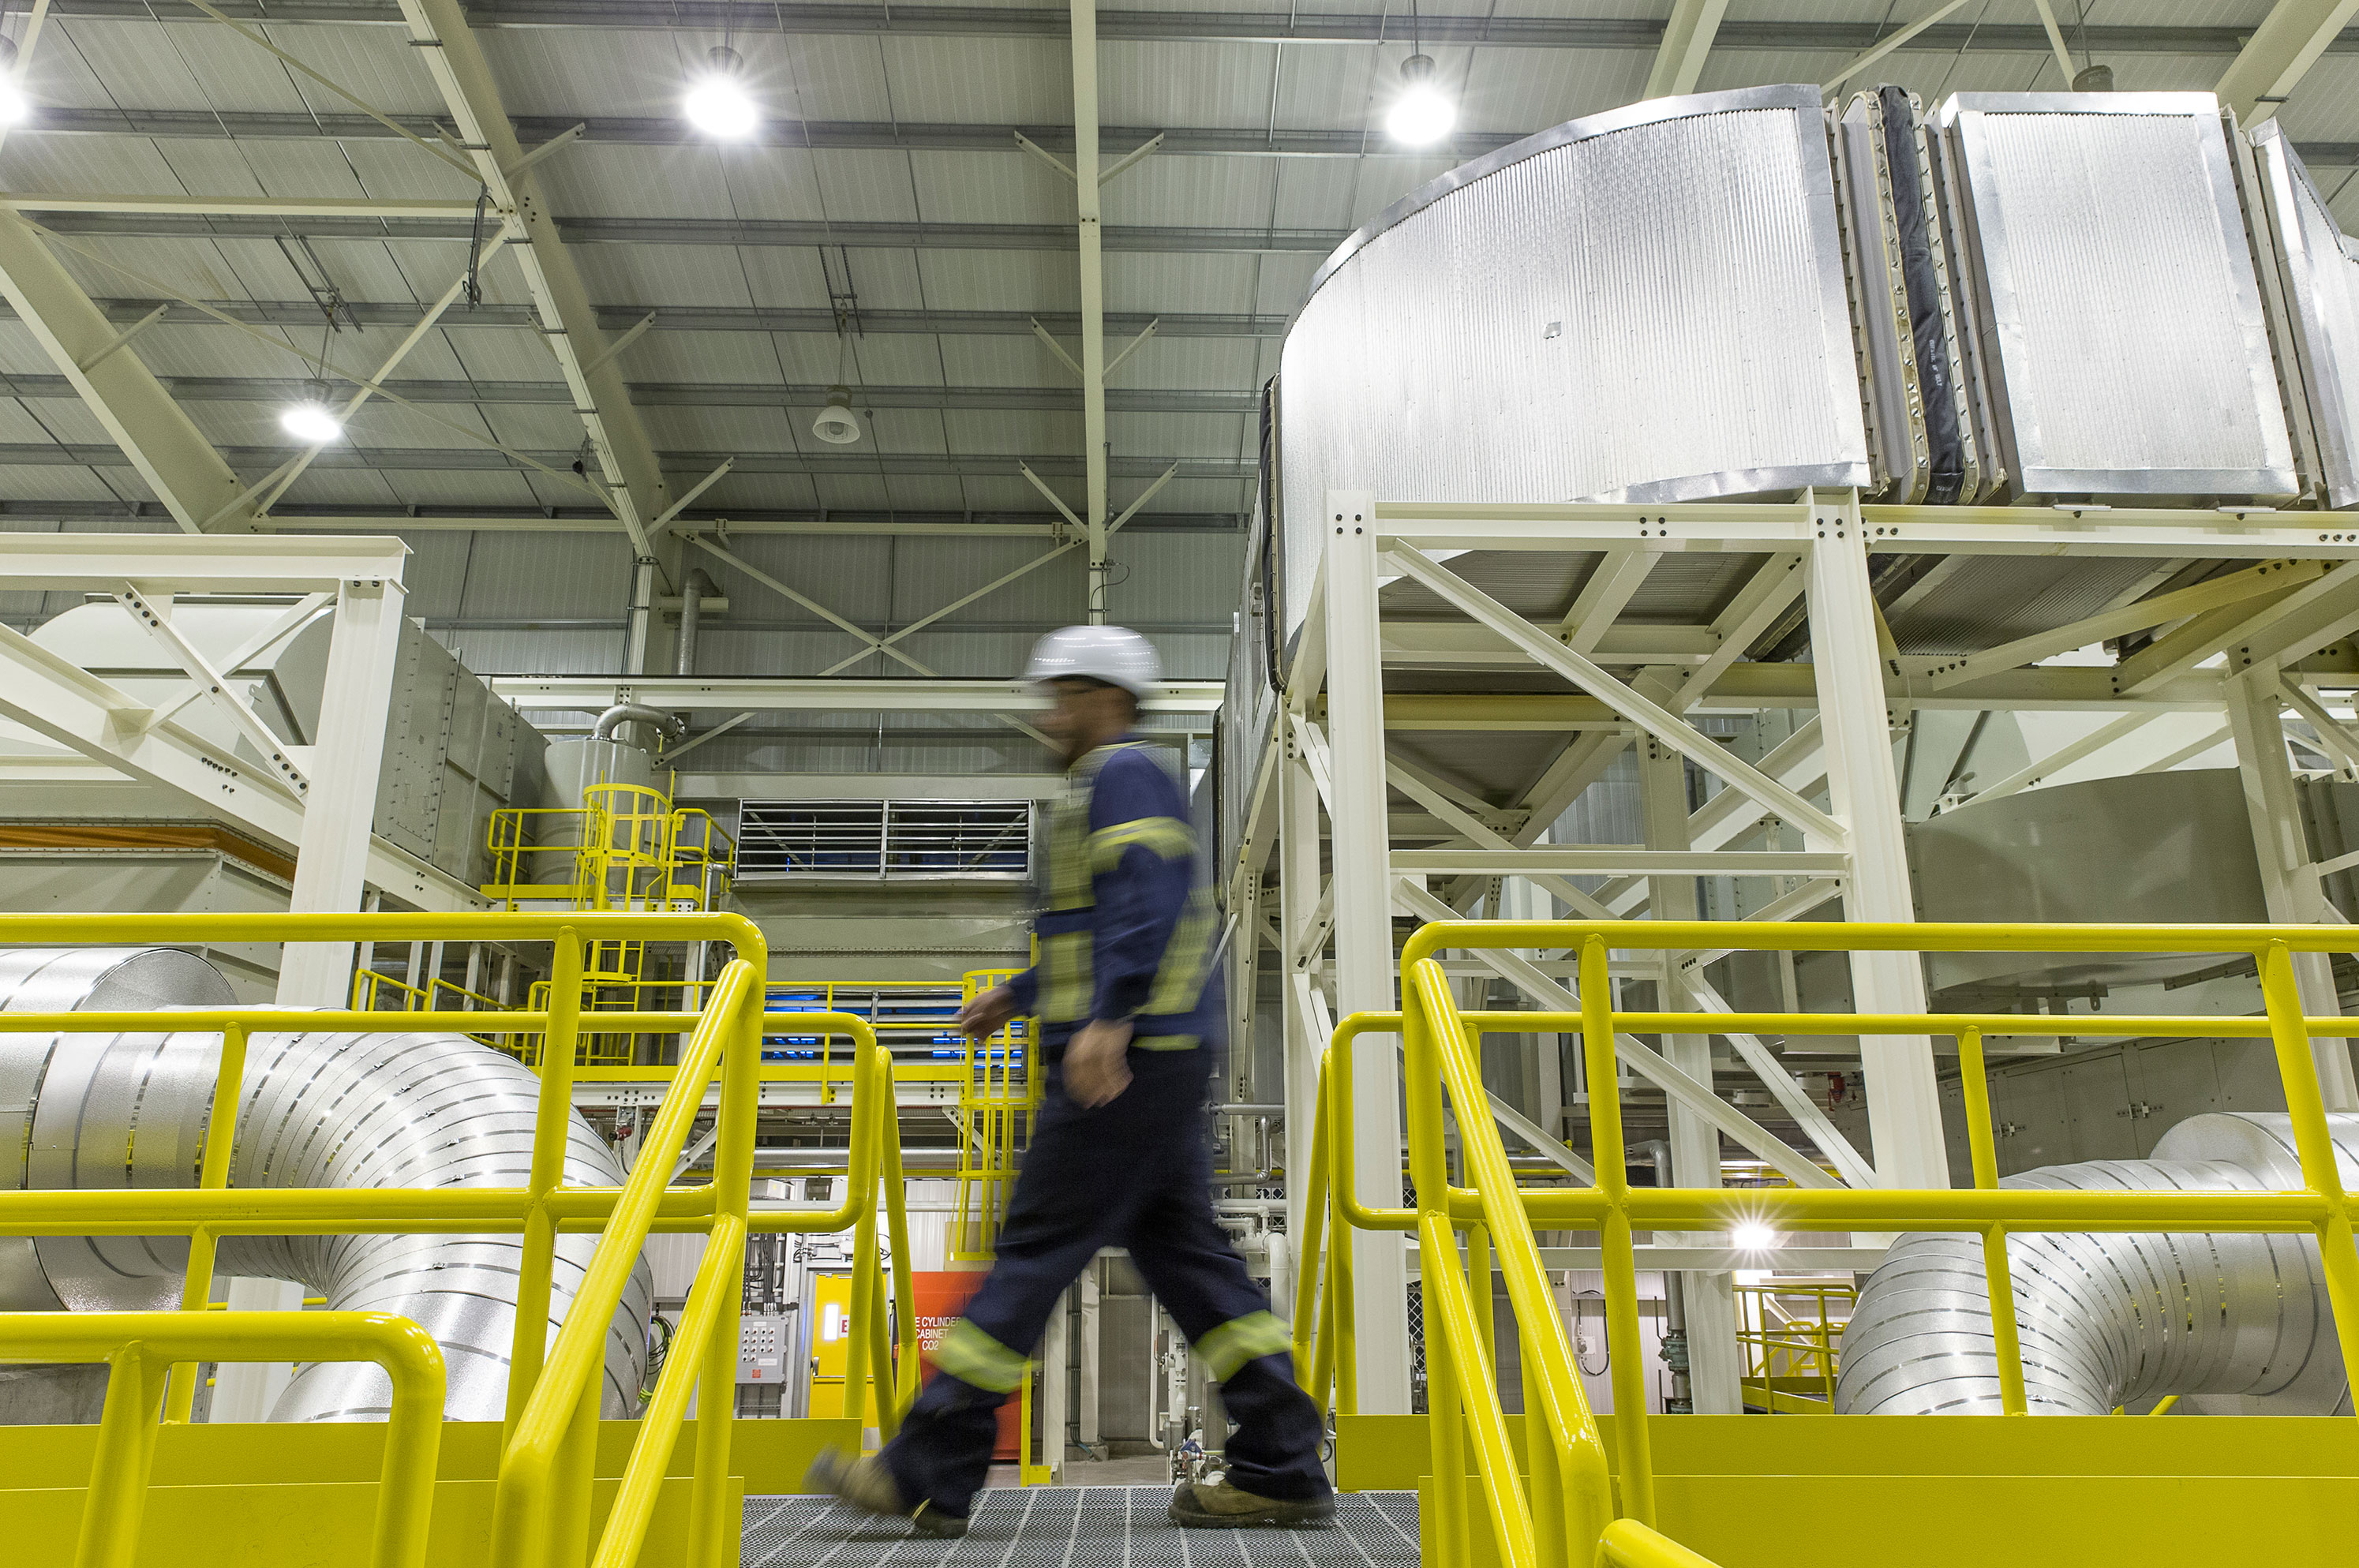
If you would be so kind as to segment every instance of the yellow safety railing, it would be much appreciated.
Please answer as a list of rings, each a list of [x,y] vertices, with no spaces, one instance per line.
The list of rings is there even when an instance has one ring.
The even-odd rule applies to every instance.
[[[11,1355],[53,1362],[106,1362],[109,1371],[75,1561],[78,1568],[131,1568],[136,1558],[158,1426],[157,1413],[165,1378],[177,1361],[371,1361],[387,1372],[392,1389],[369,1568],[419,1568],[425,1560],[445,1388],[445,1362],[432,1336],[407,1319],[378,1312],[355,1312],[240,1313],[221,1317],[169,1312],[61,1312],[5,1314],[5,1345]]]
[[[2359,951],[2359,930],[2326,927],[1693,921],[1452,921],[1424,926],[1403,950],[1401,1012],[1353,1014],[1339,1025],[1322,1074],[1296,1330],[1298,1362],[1315,1397],[1353,1410],[1349,1262],[1341,1227],[1413,1231],[1420,1248],[1434,1484],[1423,1545],[1429,1560],[1453,1566],[1470,1562],[1470,1520],[1481,1509],[1506,1568],[1582,1562],[1693,1566],[1704,1561],[1653,1533],[1657,1511],[1637,1304],[1633,1230],[1708,1231],[1756,1223],[1788,1231],[1970,1231],[1982,1235],[2004,1412],[2027,1413],[2006,1239],[2010,1231],[2308,1233],[2316,1236],[2343,1359],[2359,1366],[2359,1247],[2354,1247],[2353,1204],[2334,1164],[2310,1040],[2359,1035],[2359,1019],[2303,1017],[2292,955]],[[1604,1091],[1589,1096],[1593,1186],[1517,1187],[1481,1084],[1483,1034],[1579,1031],[1590,1084],[1616,1083],[1616,1035],[1712,1034],[1729,1030],[1791,1036],[1938,1036],[1957,1041],[1975,1185],[1972,1190],[1630,1188],[1618,1096]],[[1983,1040],[1989,1036],[2268,1039],[2286,1095],[2303,1185],[2292,1192],[2049,1191],[1998,1188]],[[2266,1010],[2260,1018],[2092,1015],[1633,1012],[1614,1007],[1607,956],[1614,949],[1681,954],[1737,951],[2105,953],[2247,955],[2257,963]],[[1361,1206],[1352,1191],[1351,1058],[1356,1040],[1371,1032],[1402,1036],[1414,1209]],[[1614,1486],[1534,1242],[1534,1226],[1600,1235],[1616,1421]],[[1459,1011],[1436,953],[1503,949],[1572,949],[1578,955],[1581,1011]],[[1518,1473],[1495,1388],[1487,1310],[1493,1267],[1504,1273],[1521,1342],[1529,1477]],[[1467,1186],[1448,1179],[1444,1105],[1455,1107]]]
[[[968,1039],[961,1073],[961,1162],[950,1241],[951,1257],[960,1261],[988,1261],[995,1257],[995,1235],[1016,1178],[1017,1155],[1040,1102],[1043,1082],[1035,1062],[1038,1019],[1015,1018],[985,1039]],[[962,977],[962,996],[967,1002],[1019,973],[1010,969],[971,972]],[[1019,1054],[1026,1071],[1017,1075]]]
[[[1747,1401],[1770,1410],[1831,1410],[1839,1367],[1839,1343],[1858,1295],[1855,1282],[1792,1279],[1738,1283],[1734,1286],[1740,1384]],[[1796,1391],[1794,1384],[1817,1384],[1816,1398]],[[1804,1302],[1804,1311],[1798,1315],[1781,1303],[1794,1299]]]
[[[650,1232],[709,1232],[712,1241],[684,1311],[686,1340],[666,1363],[596,1549],[599,1568],[635,1563],[694,1385],[701,1410],[723,1416],[733,1408],[742,1280],[737,1264],[746,1233],[856,1231],[853,1309],[866,1321],[854,1344],[847,1393],[856,1401],[873,1381],[887,1431],[914,1395],[919,1369],[889,1058],[863,1018],[807,1014],[800,1022],[855,1040],[851,1176],[845,1201],[831,1212],[750,1212],[766,942],[753,923],[732,914],[474,913],[0,916],[0,947],[471,940],[551,943],[554,969],[547,1010],[508,1013],[504,1021],[548,1038],[527,1186],[419,1190],[226,1189],[235,1117],[211,1118],[195,1190],[0,1191],[0,1236],[186,1235],[191,1246],[183,1312],[128,1319],[92,1314],[0,1313],[0,1360],[82,1358],[56,1337],[70,1331],[113,1336],[93,1356],[109,1358],[132,1341],[142,1383],[169,1376],[169,1412],[186,1420],[195,1379],[163,1368],[211,1359],[375,1358],[392,1343],[368,1314],[208,1313],[214,1247],[220,1236],[489,1232],[524,1236],[492,1557],[506,1568],[584,1562],[604,1341],[625,1284]],[[620,1189],[563,1185],[585,948],[603,941],[724,942],[734,952],[700,1012],[605,1015],[601,1023],[689,1037],[628,1181]],[[236,1104],[249,1034],[288,1026],[289,1015],[271,1007],[231,1007],[161,1011],[0,1012],[0,1032],[215,1031],[223,1037],[213,1104]],[[739,1524],[729,1498],[730,1419],[699,1421],[686,1531],[690,1568],[734,1562]],[[95,1488],[80,1561],[127,1565],[136,1548],[142,1488]],[[602,1233],[553,1344],[548,1337],[554,1239],[559,1231]],[[668,1181],[717,1073],[720,1091],[713,1177],[702,1186],[670,1188]],[[891,1232],[901,1355],[896,1366],[875,1242],[880,1192]],[[358,1033],[384,1029],[383,1012],[304,1011],[306,1031]],[[380,1497],[381,1518],[409,1519],[412,1467]],[[439,1359],[429,1409],[441,1406]],[[143,1417],[158,1401],[135,1389]]]

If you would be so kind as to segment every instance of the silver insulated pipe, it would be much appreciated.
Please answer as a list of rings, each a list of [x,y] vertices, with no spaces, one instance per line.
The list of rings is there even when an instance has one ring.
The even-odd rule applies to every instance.
[[[520,1063],[460,1035],[419,1032],[332,1035],[296,1030],[252,1035],[237,1105],[230,1182],[240,1189],[523,1187],[527,1181],[539,1083]],[[0,1188],[113,1190],[193,1186],[213,1099],[218,1036],[190,1032],[0,1036]],[[417,1321],[439,1341],[448,1363],[447,1419],[499,1421],[504,1416],[521,1238],[494,1235],[223,1237],[215,1272],[295,1281],[338,1311],[387,1311]],[[178,1305],[188,1248],[182,1237],[69,1236],[0,1239],[0,1310],[163,1311]],[[230,986],[203,959],[170,949],[0,951],[0,1007],[20,1011],[106,1010],[232,1004]],[[383,1420],[391,1393],[386,1375],[371,1364],[305,1364],[270,1411],[271,1421]],[[627,1287],[608,1334],[603,1405],[609,1417],[636,1413],[652,1286],[643,1261]],[[564,1180],[572,1184],[619,1186],[623,1170],[579,1115],[571,1116]],[[558,1236],[549,1324],[552,1336],[592,1255],[595,1236]]]
[[[2338,1406],[2347,1389],[2314,1236],[2301,1234],[2023,1234],[2007,1240],[2029,1412],[2101,1415],[2127,1403],[2174,1394],[2273,1397],[2271,1414],[2323,1413]],[[1980,1237],[1970,1235],[1917,1234],[1900,1237],[1865,1285],[1843,1339],[1834,1410],[1879,1414],[1999,1413],[2001,1402]],[[2091,1162],[2044,1168],[2003,1180],[2004,1188],[2098,1191],[2286,1191],[2302,1186],[2290,1121],[2282,1112],[2195,1116],[2170,1129],[2147,1160]],[[2359,1113],[2328,1116],[2343,1181],[2359,1181]]]

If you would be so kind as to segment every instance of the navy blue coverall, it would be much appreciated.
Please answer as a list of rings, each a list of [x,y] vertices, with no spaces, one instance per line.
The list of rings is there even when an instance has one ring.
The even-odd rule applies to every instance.
[[[1047,907],[1037,923],[1041,960],[1013,983],[1020,1010],[1040,1018],[1045,1094],[997,1241],[995,1268],[933,1353],[935,1373],[882,1456],[905,1500],[962,1518],[986,1478],[1000,1404],[1016,1388],[1059,1297],[1102,1247],[1122,1247],[1222,1385],[1223,1403],[1236,1427],[1225,1444],[1231,1485],[1265,1497],[1301,1502],[1332,1490],[1318,1455],[1324,1432],[1314,1405],[1294,1382],[1289,1337],[1212,1215],[1203,1116],[1213,1050],[1223,1026],[1222,987],[1212,965],[1215,920],[1178,779],[1142,744],[1129,737],[1082,757],[1051,814]],[[1065,1094],[1058,1063],[1073,1035],[1091,1019],[1133,1022],[1129,1085],[1106,1105],[1086,1109]]]

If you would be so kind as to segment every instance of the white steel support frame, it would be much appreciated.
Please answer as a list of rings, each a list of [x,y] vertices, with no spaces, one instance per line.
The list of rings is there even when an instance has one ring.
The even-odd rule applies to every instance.
[[[1319,981],[1327,945],[1325,939],[1311,941],[1323,904],[1332,909],[1332,892],[1322,886],[1320,793],[1298,730],[1309,722],[1283,708],[1278,716],[1279,767],[1277,849],[1280,873],[1277,963],[1283,978],[1283,1046],[1286,1067],[1285,1097],[1289,1235],[1300,1236],[1308,1183],[1291,1175],[1310,1169],[1321,1062],[1332,1037],[1332,1015]]]
[[[260,761],[214,745],[173,721],[183,709],[210,696],[208,679],[160,704],[143,701],[15,632],[0,627],[0,714],[111,772],[185,796],[192,812],[236,826],[297,855],[290,909],[299,912],[358,909],[365,883],[424,909],[480,908],[474,891],[371,834],[401,614],[406,546],[397,539],[129,535],[0,534],[0,592],[106,589],[162,616],[177,593],[280,593],[305,596],[219,668],[231,672],[333,603],[336,608],[320,731],[308,746],[263,746]],[[344,997],[351,949],[288,946],[277,999],[299,1005],[339,1006]]]
[[[1397,1000],[1382,702],[1375,506],[1370,493],[1330,492],[1324,528],[1324,662],[1327,672],[1336,993],[1337,1013],[1393,1010]],[[1353,1232],[1359,1408],[1371,1415],[1409,1412],[1406,1251],[1391,1233]],[[1400,1074],[1397,1057],[1388,1052],[1354,1063],[1355,1183],[1363,1203],[1385,1203],[1398,1190],[1401,1170]]]
[[[1809,626],[1830,806],[1851,839],[1844,915],[1854,921],[1907,922],[1915,919],[1884,680],[1884,658],[1867,567],[1867,540],[1854,494],[1810,506],[1815,536],[1807,568]],[[1922,1035],[1861,1038],[1874,1161],[1886,1185],[1914,1189],[1945,1188],[1951,1185],[1931,1042]],[[1854,1006],[1861,1011],[1920,1013],[1928,1007],[1921,959],[1908,953],[1855,953],[1850,957]]]
[[[2215,86],[2216,93],[2247,128],[2274,116],[2317,60],[2359,12],[2359,0],[2277,0]]]
[[[2280,715],[2279,669],[2271,661],[2233,676],[2227,681],[2227,714],[2254,834],[2266,909],[2272,922],[2314,923],[2338,919],[2325,899],[2306,841]],[[2311,1042],[2323,1099],[2328,1110],[2359,1110],[2359,1082],[2355,1082],[2348,1041],[2321,1037]],[[2301,954],[2293,966],[2306,1014],[2333,1017],[2341,1011],[2328,954]]]
[[[1683,1277],[1690,1392],[1694,1414],[1743,1414],[1733,1273],[1685,1273]],[[1649,849],[1686,850],[1689,810],[1685,759],[1649,735],[1637,743],[1642,819]],[[1718,1188],[1723,1184],[1718,1127],[1677,1099],[1666,1099],[1673,1181],[1680,1187]],[[1694,920],[1701,917],[1695,876],[1675,874],[1650,877],[1650,915],[1655,920]],[[1660,1050],[1671,1063],[1704,1085],[1714,1082],[1711,1036],[1690,1034],[1663,1036]],[[1668,1010],[1690,1011],[1697,1007],[1679,966],[1668,965],[1660,987],[1660,1005]],[[1708,1233],[1672,1232],[1654,1238],[1675,1245],[1712,1245],[1721,1238]]]

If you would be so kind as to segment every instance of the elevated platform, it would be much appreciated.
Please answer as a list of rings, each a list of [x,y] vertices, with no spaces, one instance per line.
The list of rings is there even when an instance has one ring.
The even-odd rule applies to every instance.
[[[913,1538],[902,1523],[861,1515],[824,1497],[797,1496],[748,1497],[741,1568],[866,1568],[889,1562],[897,1568],[1251,1568],[1278,1561],[1304,1568],[1406,1568],[1419,1562],[1417,1495],[1398,1490],[1341,1495],[1337,1528],[1319,1530],[1181,1530],[1167,1522],[1168,1486],[994,1489],[980,1496],[967,1537],[954,1541]]]

